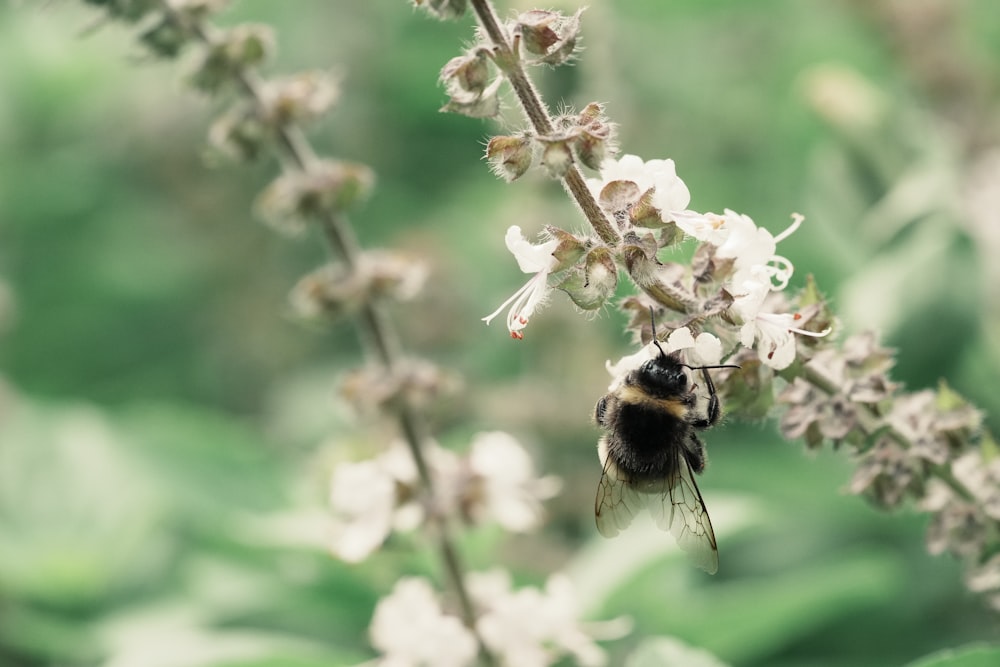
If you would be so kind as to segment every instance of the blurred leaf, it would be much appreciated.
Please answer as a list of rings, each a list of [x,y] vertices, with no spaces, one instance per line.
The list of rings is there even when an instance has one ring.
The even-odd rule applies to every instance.
[[[944,650],[911,663],[906,667],[995,667],[1000,664],[1000,647],[976,644],[961,648]]]
[[[282,506],[287,478],[286,463],[250,424],[213,410],[162,403],[129,407],[121,413],[121,423],[129,432],[135,445],[132,450],[138,463],[142,464],[170,498],[173,508],[192,518],[198,518],[200,513],[205,513],[204,520],[209,521],[219,513],[268,510]]]
[[[210,627],[203,615],[197,608],[180,602],[132,609],[105,624],[101,632],[111,654],[103,667],[205,667],[227,665],[265,664],[279,654],[289,661],[302,660],[306,665],[326,655],[328,651],[319,645],[290,636],[258,629],[246,630]]]
[[[105,414],[92,406],[44,407],[22,401],[6,406],[8,413],[0,426],[0,591],[66,609],[94,606],[113,593],[142,583],[163,566],[172,544],[159,526],[164,510],[161,500],[151,489],[139,470],[121,454],[128,439]]]

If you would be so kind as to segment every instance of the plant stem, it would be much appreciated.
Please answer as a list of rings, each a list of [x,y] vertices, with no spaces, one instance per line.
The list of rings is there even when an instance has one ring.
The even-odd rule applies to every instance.
[[[518,58],[503,32],[490,0],[471,0],[471,5],[482,27],[496,49],[494,59],[511,84],[527,118],[538,135],[545,136],[553,134],[553,124],[550,115]],[[587,186],[585,180],[576,164],[570,166],[562,180],[564,186],[601,240],[610,247],[617,247],[620,241],[619,235]]]
[[[437,545],[449,584],[457,598],[463,622],[477,637],[483,662],[492,666],[496,662],[475,631],[475,612],[464,581],[464,568],[455,545],[447,519],[439,514],[431,513]],[[379,362],[390,376],[399,370],[403,356],[400,338],[381,304],[367,300],[361,307],[359,317],[362,336],[368,342]],[[395,418],[415,464],[423,491],[433,503],[435,487],[424,453],[425,444],[428,439],[425,418],[404,393],[396,403]],[[330,211],[323,211],[318,217],[324,240],[329,250],[352,270],[357,268],[362,251],[347,217]],[[281,124],[276,130],[279,149],[288,169],[308,171],[317,160],[315,152],[299,128],[291,124]],[[259,106],[263,105],[260,80],[252,70],[242,66],[233,75],[244,95]],[[217,42],[210,25],[197,21],[191,28],[196,38],[207,48],[212,48]],[[165,0],[160,4],[164,12],[178,23],[182,20],[179,15]]]

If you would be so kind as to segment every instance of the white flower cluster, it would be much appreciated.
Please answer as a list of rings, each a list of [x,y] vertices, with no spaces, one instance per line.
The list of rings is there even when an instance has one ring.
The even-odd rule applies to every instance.
[[[537,477],[530,456],[512,436],[502,432],[479,433],[473,438],[469,453],[464,457],[436,445],[427,446],[425,454],[434,483],[435,494],[432,507],[420,490],[417,469],[403,442],[396,442],[386,451],[374,459],[357,462],[346,462],[337,466],[332,477],[330,501],[334,517],[330,547],[335,555],[348,562],[359,562],[378,549],[393,530],[410,531],[421,525],[429,512],[447,516],[461,516],[474,524],[493,520],[511,532],[525,532],[536,528],[543,518],[542,501],[558,493],[560,482],[555,476]]]
[[[648,215],[640,220],[629,220],[637,210],[656,212],[654,226],[661,227],[672,224],[687,236],[708,246],[708,256],[727,269],[718,288],[733,299],[727,310],[731,318],[740,322],[735,341],[756,351],[761,362],[777,370],[788,367],[794,360],[796,351],[795,335],[822,336],[828,332],[811,332],[797,326],[800,315],[781,311],[782,299],[776,297],[788,286],[794,267],[787,258],[777,254],[777,244],[792,234],[802,224],[802,215],[793,215],[793,224],[776,236],[757,226],[749,217],[727,209],[723,214],[701,213],[688,209],[691,193],[678,175],[673,160],[644,160],[631,154],[621,158],[604,160],[600,170],[601,178],[587,181],[591,191],[613,215],[623,233],[631,232],[633,227],[651,225]],[[527,283],[493,313],[484,319],[487,323],[508,307],[507,325],[512,337],[523,339],[523,330],[535,311],[544,303],[550,291],[549,276],[559,263],[553,253],[558,245],[556,239],[533,245],[525,239],[518,226],[508,229],[506,240],[522,271],[533,274]],[[689,348],[703,364],[718,363],[723,353],[730,354],[735,350],[723,350],[722,342],[710,333],[700,332],[696,343],[692,332],[687,328],[674,331],[678,337],[671,350]]]
[[[545,667],[568,655],[581,667],[598,667],[607,663],[607,656],[577,619],[579,609],[572,584],[564,574],[551,575],[544,589],[529,587],[513,590],[509,574],[499,570],[468,575],[468,586],[476,612],[475,635],[453,615],[447,613],[428,581],[418,578],[404,578],[397,583],[392,593],[378,603],[370,629],[371,644],[383,654],[376,664],[382,667],[462,667],[475,664],[477,657],[477,636],[504,667]],[[625,628],[622,623],[610,623],[615,628],[611,634],[620,635]]]

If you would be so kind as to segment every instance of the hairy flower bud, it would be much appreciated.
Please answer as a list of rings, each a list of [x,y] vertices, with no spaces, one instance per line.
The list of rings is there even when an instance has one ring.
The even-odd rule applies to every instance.
[[[550,176],[554,178],[563,178],[573,163],[573,156],[567,140],[563,139],[548,139],[538,138],[543,147],[541,162]]]
[[[507,182],[515,180],[525,173],[532,163],[533,157],[533,146],[530,137],[526,135],[518,136],[496,136],[491,138],[487,144],[486,155],[493,173]]]
[[[583,265],[570,273],[557,287],[568,294],[572,301],[579,307],[585,310],[596,310],[605,304],[608,299],[614,295],[618,282],[618,271],[610,250],[604,246],[598,246],[588,252]]]
[[[324,115],[339,97],[339,88],[335,79],[327,73],[316,71],[298,73],[288,77],[266,81],[260,88],[260,112],[263,120],[276,126],[313,120]]]
[[[580,114],[574,119],[575,135],[574,146],[577,156],[584,165],[592,169],[598,170],[604,159],[617,151],[617,145],[615,139],[615,126],[605,117],[603,105],[592,102],[586,106]]]
[[[460,385],[460,381],[456,375],[444,371],[430,362],[418,359],[409,359],[400,363],[391,373],[381,366],[358,369],[347,375],[341,384],[340,394],[364,415],[370,413],[401,400],[406,400],[416,405],[425,406],[438,396],[456,393]]]
[[[295,233],[302,231],[307,220],[317,215],[339,212],[347,209],[366,197],[373,187],[374,175],[366,165],[337,161],[323,161],[311,165],[308,171],[282,174],[265,189],[258,198],[256,204],[257,211],[271,226],[280,231]]]
[[[545,231],[550,237],[559,242],[551,254],[557,260],[551,271],[555,273],[568,269],[577,263],[589,247],[593,246],[593,241],[589,239],[582,239],[555,226],[546,226]]]
[[[352,271],[342,264],[330,264],[314,271],[302,278],[292,290],[289,299],[294,311],[300,316],[310,319],[356,311],[362,304],[386,298],[402,301],[412,300],[423,286],[427,275],[427,266],[391,252],[372,250],[361,254]]]
[[[581,8],[576,14],[568,17],[558,12],[542,10],[533,10],[523,13],[517,18],[514,33],[520,36],[524,50],[536,57],[528,62],[555,65],[563,64],[572,57],[579,37]]]
[[[442,68],[439,80],[445,87],[450,100],[441,110],[479,118],[496,116],[499,111],[499,99],[497,93],[504,78],[492,74],[490,64],[490,52],[486,48],[478,47],[461,56],[453,58]]]

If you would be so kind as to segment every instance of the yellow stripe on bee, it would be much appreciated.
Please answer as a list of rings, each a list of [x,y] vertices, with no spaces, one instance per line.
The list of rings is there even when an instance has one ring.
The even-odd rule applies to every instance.
[[[637,387],[632,385],[625,385],[619,391],[619,397],[622,402],[647,406],[653,409],[664,411],[680,419],[684,418],[689,409],[678,400],[673,398],[658,398],[651,396]]]

